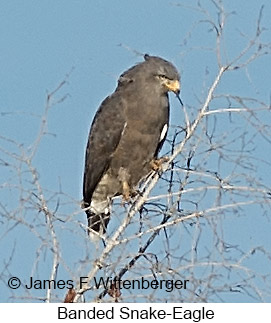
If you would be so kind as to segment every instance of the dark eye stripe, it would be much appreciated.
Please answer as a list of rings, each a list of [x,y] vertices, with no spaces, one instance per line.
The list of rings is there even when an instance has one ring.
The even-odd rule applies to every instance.
[[[157,76],[161,79],[169,80],[171,81],[174,80],[170,78],[162,74],[161,74]]]

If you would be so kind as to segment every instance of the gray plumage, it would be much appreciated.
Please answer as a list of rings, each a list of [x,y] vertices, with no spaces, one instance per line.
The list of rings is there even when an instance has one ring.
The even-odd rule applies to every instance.
[[[158,57],[145,55],[145,61],[129,69],[120,76],[115,92],[103,101],[94,118],[90,131],[86,152],[83,191],[83,208],[90,207],[87,212],[89,232],[103,234],[106,230],[110,215],[110,209],[112,197],[121,195],[127,200],[140,181],[146,177],[152,169],[151,162],[156,159],[159,151],[166,137],[169,119],[169,110],[168,91],[179,93],[180,84],[178,71],[170,62]]]

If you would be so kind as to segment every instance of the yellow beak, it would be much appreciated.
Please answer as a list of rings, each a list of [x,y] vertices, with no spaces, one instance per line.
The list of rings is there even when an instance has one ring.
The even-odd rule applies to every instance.
[[[169,89],[168,90],[173,92],[177,94],[180,92],[180,82],[177,80],[168,80],[165,82],[165,86]]]

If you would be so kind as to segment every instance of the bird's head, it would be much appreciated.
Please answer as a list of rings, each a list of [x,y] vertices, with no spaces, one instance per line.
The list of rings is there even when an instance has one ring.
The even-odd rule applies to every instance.
[[[130,84],[134,83],[143,87],[148,91],[165,94],[171,91],[175,93],[181,103],[182,103],[179,96],[180,90],[180,76],[175,66],[171,63],[159,57],[147,55],[146,53],[144,56],[145,61],[138,64],[129,69],[120,76],[118,85],[121,87]]]
[[[146,53],[144,56],[145,62],[142,64],[146,64],[146,68],[149,72],[162,86],[165,92],[173,91],[176,95],[179,95],[180,91],[180,76],[177,70],[173,64],[159,57],[154,56],[150,56]]]

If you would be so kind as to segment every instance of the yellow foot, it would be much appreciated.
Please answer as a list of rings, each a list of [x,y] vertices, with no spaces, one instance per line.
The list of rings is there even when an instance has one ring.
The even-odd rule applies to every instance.
[[[160,171],[162,169],[162,165],[163,163],[168,161],[169,159],[169,157],[165,156],[158,159],[155,159],[151,160],[150,164],[152,169],[152,170],[156,171]]]
[[[122,205],[123,205],[131,200],[131,198],[134,198],[138,193],[138,192],[130,188],[130,187],[127,181],[123,181],[122,184]]]
[[[129,185],[127,181],[123,181],[122,184],[122,199],[123,205],[124,203],[129,201],[131,197],[131,193]]]

